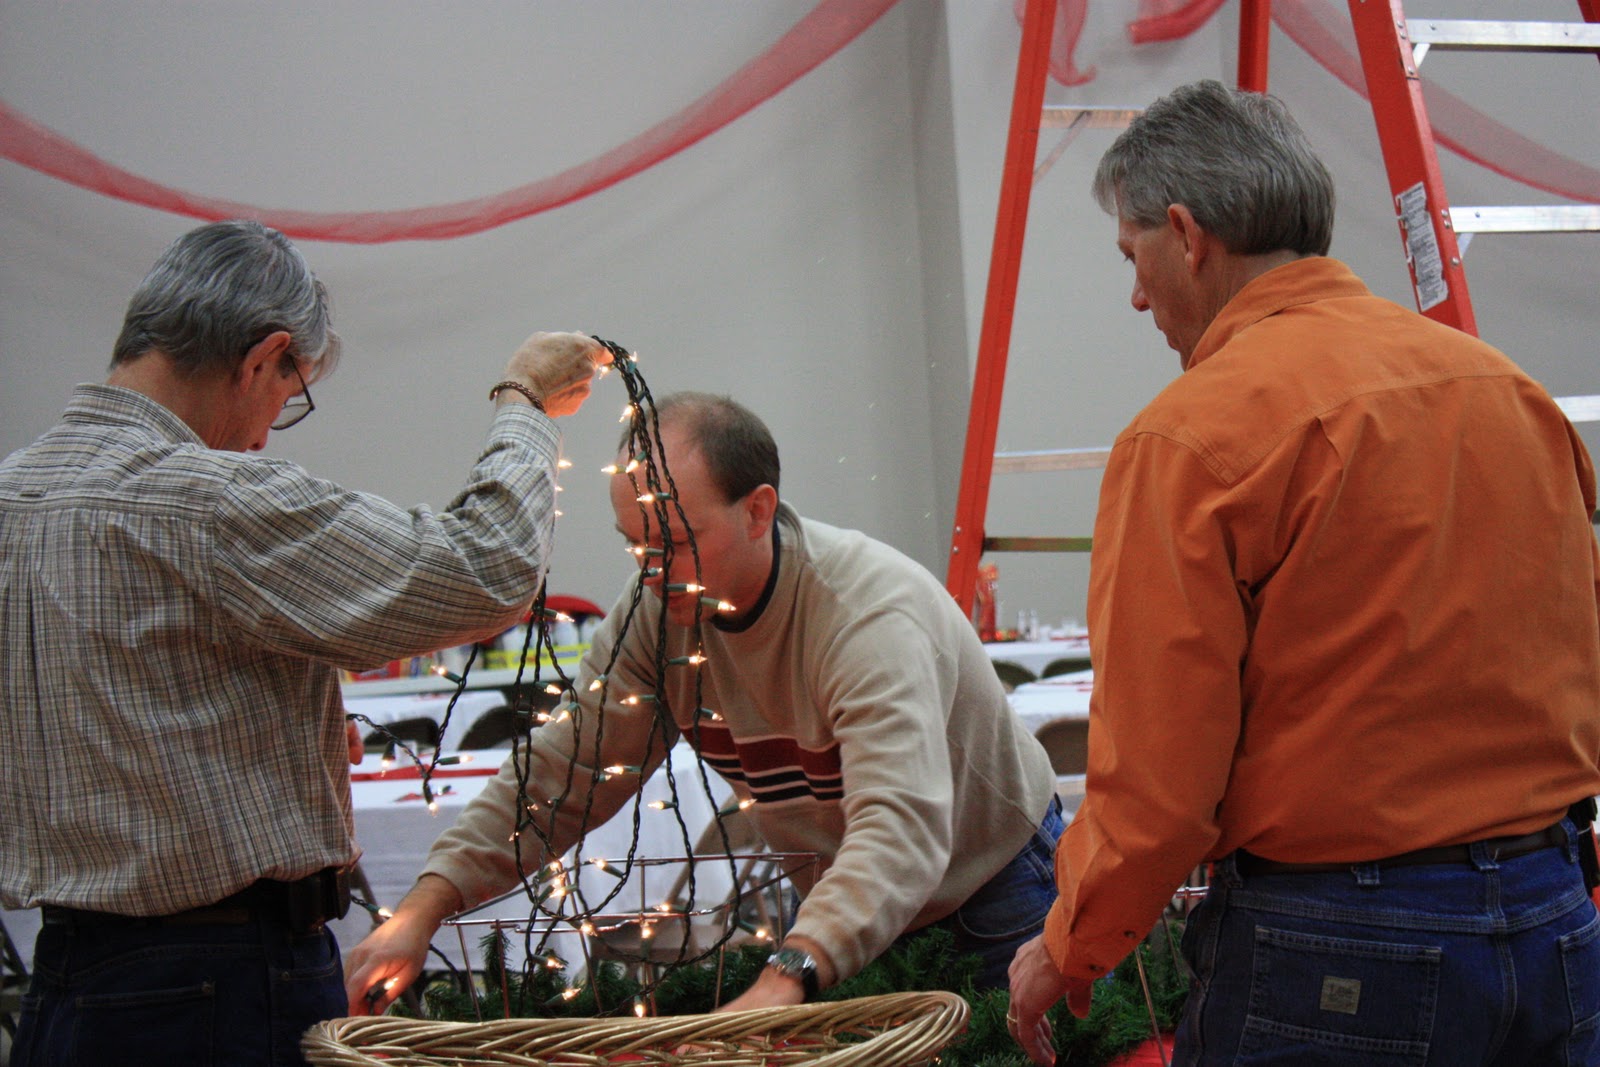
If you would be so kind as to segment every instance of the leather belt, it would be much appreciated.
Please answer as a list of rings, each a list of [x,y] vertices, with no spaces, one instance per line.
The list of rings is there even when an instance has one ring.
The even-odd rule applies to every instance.
[[[259,918],[282,922],[297,934],[315,932],[327,922],[345,916],[350,903],[348,869],[330,867],[293,881],[262,879],[215,903],[167,915],[151,916],[132,916],[47,904],[42,907],[44,923],[80,927],[110,924],[147,927],[215,925],[243,925]]]
[[[1424,848],[1373,861],[1302,863],[1279,862],[1254,855],[1242,849],[1235,853],[1237,870],[1244,875],[1346,872],[1355,867],[1374,865],[1381,868],[1437,864],[1468,863],[1472,861],[1471,843]],[[1542,830],[1521,836],[1492,838],[1480,842],[1494,859],[1507,859],[1531,853],[1549,847],[1566,846],[1567,834],[1562,824],[1558,823]]]

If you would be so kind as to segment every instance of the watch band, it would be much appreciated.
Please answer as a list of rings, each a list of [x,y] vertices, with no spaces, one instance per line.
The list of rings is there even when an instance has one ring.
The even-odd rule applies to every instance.
[[[816,961],[811,955],[800,949],[792,947],[780,947],[767,958],[766,965],[782,974],[800,981],[803,988],[805,1000],[809,1002],[815,999],[819,990],[819,981]]]

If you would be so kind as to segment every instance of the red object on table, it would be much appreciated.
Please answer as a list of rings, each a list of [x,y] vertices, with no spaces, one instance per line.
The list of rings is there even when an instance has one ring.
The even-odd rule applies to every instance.
[[[578,596],[553,594],[546,597],[545,606],[546,610],[562,612],[574,616],[586,615],[601,616],[605,614],[604,609],[594,602]]]

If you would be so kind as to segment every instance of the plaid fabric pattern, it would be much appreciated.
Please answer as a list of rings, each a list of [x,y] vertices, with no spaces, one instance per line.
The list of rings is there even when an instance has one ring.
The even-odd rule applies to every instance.
[[[339,668],[359,669],[487,636],[519,620],[535,592],[551,541],[558,434],[550,420],[521,405],[500,407],[468,485],[446,511],[401,507],[321,481],[290,462],[209,449],[172,413],[136,391],[90,385],[77,388],[59,426],[0,464],[0,655],[0,903],[13,908],[49,903],[136,915],[166,914],[216,901],[261,877],[290,879],[355,858]]]

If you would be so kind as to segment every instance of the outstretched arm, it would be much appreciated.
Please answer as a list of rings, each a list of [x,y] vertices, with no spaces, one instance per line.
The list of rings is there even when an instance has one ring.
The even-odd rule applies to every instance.
[[[376,928],[351,952],[345,973],[350,1015],[381,1014],[394,999],[416,979],[424,964],[431,939],[445,918],[461,910],[463,903],[460,893],[449,881],[435,874],[424,874],[397,907],[392,918]]]

